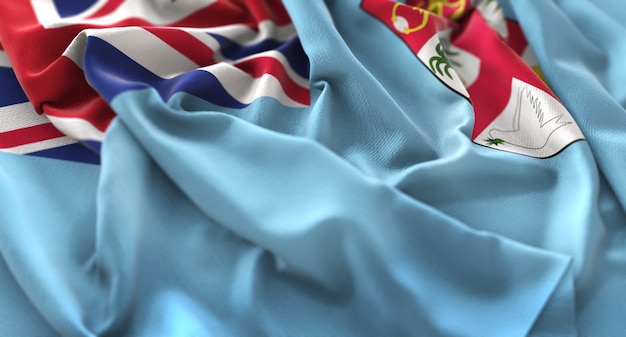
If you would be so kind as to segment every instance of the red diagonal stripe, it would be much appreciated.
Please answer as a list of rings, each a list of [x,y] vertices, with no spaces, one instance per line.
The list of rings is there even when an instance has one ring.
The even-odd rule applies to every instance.
[[[18,146],[37,142],[57,138],[65,136],[50,123],[43,124],[0,133],[0,148],[10,148]]]
[[[216,63],[213,59],[214,51],[203,43],[185,31],[181,29],[145,27],[145,29],[187,57],[195,63],[199,65],[199,67],[207,66]]]
[[[284,91],[291,99],[302,104],[309,105],[310,103],[310,91],[307,89],[302,87],[292,80],[285,69],[285,66],[278,60],[269,56],[259,56],[233,65],[255,78],[259,78],[265,74],[270,74],[279,80]]]

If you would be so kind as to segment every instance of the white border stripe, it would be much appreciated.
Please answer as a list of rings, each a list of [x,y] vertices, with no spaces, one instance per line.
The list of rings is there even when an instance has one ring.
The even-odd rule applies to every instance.
[[[48,116],[48,118],[54,125],[58,129],[63,133],[73,138],[81,140],[93,140],[102,142],[104,139],[104,133],[86,120],[79,118],[71,118]]]
[[[26,102],[2,107],[0,107],[0,132],[6,132],[23,128],[44,124],[49,122],[45,115],[39,115],[34,109],[30,102]]]
[[[0,149],[0,151],[12,153],[17,154],[26,154],[59,147],[62,146],[77,143],[77,142],[69,137],[60,137],[52,139],[31,143],[10,148]]]
[[[62,20],[60,17],[54,4],[51,0],[31,0],[31,4],[32,6],[38,21],[46,28],[50,28],[54,22],[59,22]],[[59,24],[59,26],[63,26],[68,24]]]
[[[0,67],[5,67],[12,68],[12,66],[6,52],[2,51],[0,51]]]
[[[279,81],[273,76],[269,74],[265,74],[259,78],[254,78],[237,68],[229,64],[223,63],[208,66],[200,69],[213,74],[220,82],[226,91],[238,101],[245,104],[249,104],[256,99],[262,97],[271,97],[276,99],[284,105],[292,107],[303,107],[307,106],[293,100],[286,95]],[[247,83],[248,85],[242,87],[242,83]]]
[[[309,89],[310,85],[309,80],[301,76],[293,70],[286,57],[281,53],[274,50],[268,51],[256,54],[240,59],[235,62],[227,62],[235,65],[255,58],[262,57],[269,57],[273,58],[277,60],[281,63],[287,74],[294,82],[304,88]]]
[[[83,57],[85,52],[87,39],[88,34],[89,30],[84,30],[76,36],[65,50],[62,55],[68,58],[74,62],[79,68],[84,69],[83,64]]]

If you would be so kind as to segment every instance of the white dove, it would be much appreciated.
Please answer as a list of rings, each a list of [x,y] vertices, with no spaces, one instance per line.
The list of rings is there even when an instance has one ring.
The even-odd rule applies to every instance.
[[[494,140],[500,139],[510,146],[514,146],[527,149],[537,150],[546,147],[552,136],[557,130],[573,123],[564,107],[557,101],[541,90],[518,80],[523,85],[513,85],[512,95],[514,95],[501,115],[511,115],[511,103],[514,102],[512,117],[509,125],[493,125],[488,132],[489,139]],[[546,99],[547,95],[551,99]]]
[[[502,111],[480,134],[473,138],[476,143],[501,150],[518,153],[539,158],[546,158],[554,155],[573,142],[585,138],[574,120],[565,107],[556,99],[544,91],[514,77],[511,82],[511,95],[507,104]]]

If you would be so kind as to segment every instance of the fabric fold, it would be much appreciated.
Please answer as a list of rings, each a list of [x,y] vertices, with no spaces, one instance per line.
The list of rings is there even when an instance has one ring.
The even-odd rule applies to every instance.
[[[626,49],[621,9],[611,12],[610,1],[495,1],[289,0],[107,1],[34,0],[0,3],[0,287],[0,335],[85,336],[546,336],[623,336],[626,194],[622,175],[624,100],[620,57]]]
[[[389,304],[403,312],[423,312],[429,319],[417,320],[412,327],[398,327],[398,332],[423,331],[435,335],[460,334],[467,330],[487,335],[500,335],[504,332],[522,336],[526,334],[566,270],[570,260],[559,255],[549,254],[487,234],[476,233],[433,209],[409,198],[399,191],[364,176],[331,152],[306,139],[275,133],[217,112],[185,112],[164,104],[153,90],[144,90],[117,95],[112,104],[124,126],[175,183],[205,215],[225,228],[270,252],[275,260],[272,266],[280,271],[282,276],[309,279],[314,287],[336,294],[353,293],[343,304],[364,315],[379,313],[389,309]],[[340,331],[368,331],[357,327],[356,320],[345,319],[333,327]],[[515,309],[515,319],[499,309],[500,304]],[[193,161],[193,165],[179,165],[183,157]],[[268,297],[265,310],[272,312],[272,300]],[[294,321],[299,319],[297,305],[292,308]],[[373,302],[364,309],[357,309],[362,302]],[[379,321],[371,329],[391,324]],[[137,104],[138,100],[149,105],[149,110]],[[284,190],[277,181],[289,181]]]

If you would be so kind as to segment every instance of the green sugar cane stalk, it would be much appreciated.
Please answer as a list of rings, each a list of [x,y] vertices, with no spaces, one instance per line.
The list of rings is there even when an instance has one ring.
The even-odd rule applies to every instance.
[[[499,3],[496,1],[496,6],[495,6],[493,11],[495,12],[496,11],[500,9],[501,8]],[[488,6],[493,2],[496,0],[487,0],[486,1],[485,5],[486,7]]]
[[[451,67],[450,63],[446,56],[440,43],[438,43],[435,50],[437,55],[430,58],[429,62],[429,66],[433,73],[437,73],[442,76],[446,75],[448,78],[452,79],[452,76],[449,71]]]
[[[505,141],[499,138],[490,138],[483,140],[485,141],[487,146],[490,147],[493,145],[494,145],[497,147],[505,143]]]

